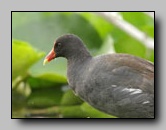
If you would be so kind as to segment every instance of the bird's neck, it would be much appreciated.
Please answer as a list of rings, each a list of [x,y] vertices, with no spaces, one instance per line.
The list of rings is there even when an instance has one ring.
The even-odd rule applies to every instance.
[[[80,64],[84,62],[88,59],[92,57],[88,50],[86,48],[82,48],[79,50],[80,49],[73,51],[75,52],[71,52],[69,55],[69,52],[67,57],[66,57],[68,61],[69,64],[78,64],[76,63]]]
[[[92,57],[89,52],[87,53],[78,53],[77,55],[73,55],[73,56],[67,58],[68,63],[67,68],[67,75],[69,84],[75,92],[76,85],[75,83],[79,80],[76,78],[81,77],[81,74],[82,76],[85,70],[84,69],[89,61],[91,61]]]
[[[78,50],[76,50],[69,55],[69,54],[68,52],[68,57],[65,58],[67,58],[68,66],[68,70],[70,67],[70,70],[82,69],[80,67],[92,58],[91,54],[90,54],[86,48],[81,48],[80,51],[78,47]]]
[[[85,69],[84,69],[89,61],[91,61],[92,57],[89,52],[86,48],[86,47],[81,44],[79,47],[78,46],[76,50],[75,48],[70,50],[74,50],[72,51],[69,50],[66,56],[68,66],[67,64],[67,76],[69,84],[72,88],[74,90],[75,90],[76,84],[76,83],[78,80],[77,78],[81,76],[84,73]]]

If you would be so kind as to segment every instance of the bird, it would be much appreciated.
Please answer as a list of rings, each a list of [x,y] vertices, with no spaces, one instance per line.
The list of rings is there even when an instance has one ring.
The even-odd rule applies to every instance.
[[[118,118],[154,118],[154,64],[151,62],[133,55],[129,54],[120,53],[104,54],[97,56],[92,56],[85,45],[81,38],[74,34],[64,34],[56,39],[53,47],[49,53],[45,58],[43,63],[44,65],[54,59],[54,58],[63,57],[67,59],[67,81],[70,87],[74,92],[78,96],[93,107],[105,113],[116,116]]]

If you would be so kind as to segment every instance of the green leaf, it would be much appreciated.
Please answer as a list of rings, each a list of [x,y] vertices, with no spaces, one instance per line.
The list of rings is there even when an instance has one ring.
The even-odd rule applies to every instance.
[[[144,13],[142,12],[121,12],[122,15],[124,19],[132,24],[142,31],[143,31],[149,35],[149,36],[154,37],[154,19],[153,19]]]
[[[33,89],[31,94],[28,99],[27,104],[28,107],[34,107],[39,108],[48,107],[56,105],[59,105],[62,97],[63,93],[60,87],[51,87],[47,88],[43,88],[37,89]]]
[[[113,42],[113,38],[110,36],[108,36],[105,40],[103,44],[98,52],[98,55],[111,53],[115,53],[114,45]]]
[[[21,75],[21,76],[26,74],[28,69],[32,65],[37,61],[43,56],[43,53],[42,52],[38,52],[34,49],[27,43],[22,41],[14,40],[12,42],[12,80],[16,78],[17,76]]]
[[[46,73],[44,74],[39,76],[40,79],[46,79],[46,80],[58,83],[67,83],[67,81],[66,77],[54,74],[55,73]]]
[[[83,101],[77,96],[76,96],[72,90],[68,90],[68,92],[67,90],[63,96],[61,103],[61,105],[78,105],[83,103]]]
[[[87,103],[83,103],[81,106],[81,108],[84,112],[85,114],[86,112],[86,116],[87,114],[89,118],[117,118],[115,116],[109,115],[98,110],[94,108]]]
[[[88,13],[90,12],[82,13],[83,12],[79,13],[79,14],[92,24],[95,28],[96,30],[99,34],[102,39],[105,39],[107,36],[111,31],[114,27],[113,26],[115,25],[113,25],[109,22],[98,15],[96,14],[98,13]]]
[[[154,55],[153,54],[153,49],[150,54],[148,50],[147,52],[147,48],[140,42],[129,35],[125,32],[121,30],[113,24],[109,22],[105,19],[101,17],[94,13],[78,13],[82,16],[88,20],[96,29],[104,41],[102,45],[97,54],[105,54],[109,52],[111,52],[111,53],[115,51],[118,53],[126,53],[141,57],[151,61],[155,61],[153,59]],[[154,19],[141,12],[121,12],[122,17],[128,22],[132,24],[142,31],[146,33],[148,35],[152,37],[154,37]],[[113,43],[114,43],[114,45],[110,44]],[[108,38],[109,36],[109,40]],[[148,52],[148,56],[147,54]]]
[[[154,60],[154,50],[149,50],[149,48],[146,48],[142,43],[135,39],[131,37],[127,34],[121,30],[117,28],[113,31],[113,34],[112,34],[114,38],[114,47],[117,53],[125,53],[133,55],[146,59],[146,60],[150,60],[152,63]]]
[[[126,53],[134,55],[140,57],[145,58],[146,50],[146,48],[142,43],[131,37],[123,31],[117,28],[115,28],[112,34],[114,38],[114,46],[117,53]]]
[[[27,79],[29,80],[27,80],[30,85],[30,86],[32,89],[45,88],[51,87],[62,86],[66,84],[67,84],[66,78],[59,75],[53,74],[48,74],[46,73],[38,76],[34,76],[30,75],[32,76]]]
[[[74,105],[76,106],[61,106],[60,109],[59,108],[61,114],[63,118],[87,118],[86,112],[85,114],[84,111],[83,112],[79,105]]]

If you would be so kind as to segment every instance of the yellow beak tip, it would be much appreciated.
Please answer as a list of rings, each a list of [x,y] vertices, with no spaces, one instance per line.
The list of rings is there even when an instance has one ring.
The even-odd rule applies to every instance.
[[[48,60],[46,59],[44,59],[43,66],[47,63],[48,63]]]

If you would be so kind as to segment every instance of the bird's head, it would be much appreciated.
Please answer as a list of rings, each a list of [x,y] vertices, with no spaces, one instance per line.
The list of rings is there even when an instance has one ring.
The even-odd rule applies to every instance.
[[[48,62],[49,62],[55,58],[59,57],[63,57],[67,58],[77,55],[82,52],[84,52],[81,50],[86,50],[86,49],[82,41],[78,36],[72,34],[68,34],[66,35],[60,36],[55,42],[53,47],[46,57],[45,58],[43,64],[44,65]]]

